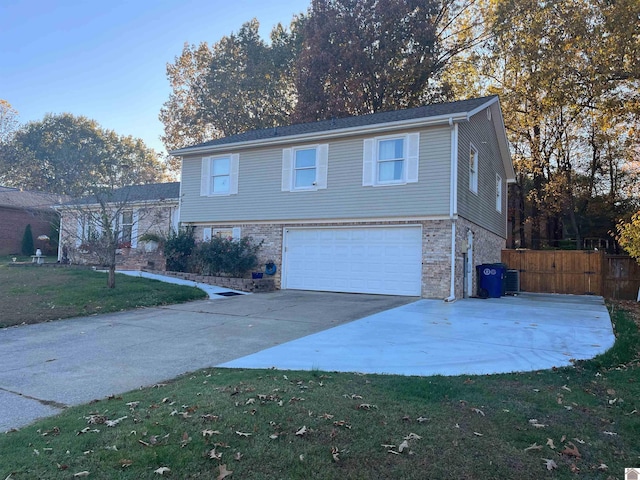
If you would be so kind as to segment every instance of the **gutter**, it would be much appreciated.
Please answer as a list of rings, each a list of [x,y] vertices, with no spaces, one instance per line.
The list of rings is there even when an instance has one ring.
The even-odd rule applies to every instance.
[[[457,214],[458,168],[458,123],[454,122],[453,118],[450,118],[449,123],[451,127],[451,150],[450,195],[450,205],[451,235],[451,259],[450,282],[450,295],[444,300],[447,302],[455,301],[455,277],[456,247],[456,222]]]
[[[345,136],[362,135],[413,128],[450,124],[455,121],[468,121],[467,111],[453,115],[444,115],[425,118],[420,118],[384,123],[330,130],[325,130],[316,132],[267,138],[234,143],[184,148],[167,152],[173,156],[181,156],[202,153],[213,153],[219,151],[230,151],[250,147],[258,147],[270,145],[277,145],[295,142],[307,142],[332,139]]]

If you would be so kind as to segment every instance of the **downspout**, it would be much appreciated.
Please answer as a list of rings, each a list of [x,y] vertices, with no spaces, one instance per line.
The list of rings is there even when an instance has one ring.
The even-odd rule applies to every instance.
[[[447,302],[452,302],[456,300],[455,293],[455,272],[456,250],[456,227],[455,218],[457,214],[457,193],[458,157],[458,124],[453,122],[451,117],[448,122],[451,127],[451,157],[450,190],[450,210],[449,215],[451,222],[451,260],[450,283],[450,295],[444,300]]]

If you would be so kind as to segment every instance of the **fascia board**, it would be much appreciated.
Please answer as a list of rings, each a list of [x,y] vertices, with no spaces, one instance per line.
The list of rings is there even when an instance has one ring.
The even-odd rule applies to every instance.
[[[469,115],[466,111],[457,113],[425,118],[420,118],[387,123],[330,130],[287,136],[218,145],[197,147],[191,147],[170,151],[169,155],[180,156],[203,153],[227,152],[238,149],[306,142],[327,140],[347,136],[375,134],[403,129],[449,124],[455,122],[468,121]]]

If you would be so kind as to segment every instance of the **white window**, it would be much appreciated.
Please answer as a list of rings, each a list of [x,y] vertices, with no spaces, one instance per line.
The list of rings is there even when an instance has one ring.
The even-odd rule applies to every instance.
[[[206,157],[202,159],[201,186],[201,196],[237,194],[238,188],[239,154],[231,154],[231,155],[212,157]]]
[[[212,237],[216,237],[230,238],[234,240],[239,240],[241,237],[241,227],[223,228],[203,227],[203,241],[211,241]]]
[[[122,243],[126,243],[130,244],[132,239],[133,221],[133,211],[126,211],[122,213],[121,224],[121,236],[120,240]]]
[[[328,158],[328,144],[321,145],[291,148],[283,149],[282,172],[282,191],[316,190],[327,188]]]
[[[419,144],[419,133],[398,136],[382,137],[364,140],[363,153],[363,185],[391,185],[418,182]]]
[[[502,180],[501,176],[496,174],[496,210],[501,213],[502,211]]]
[[[469,189],[474,193],[478,194],[478,150],[470,143],[469,162]]]

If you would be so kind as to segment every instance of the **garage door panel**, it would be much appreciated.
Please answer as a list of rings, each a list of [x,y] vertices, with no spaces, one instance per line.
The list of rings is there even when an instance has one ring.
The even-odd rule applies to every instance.
[[[406,295],[420,295],[421,279],[421,227],[369,227],[365,228],[290,229],[285,232],[285,253],[283,279],[283,288],[313,290]]]

